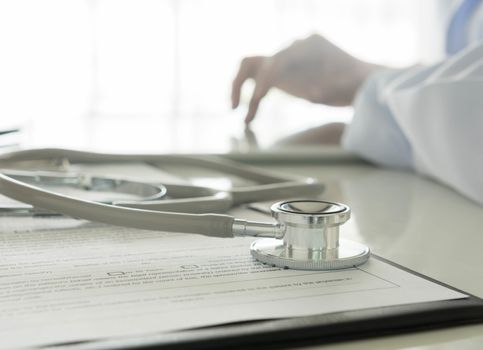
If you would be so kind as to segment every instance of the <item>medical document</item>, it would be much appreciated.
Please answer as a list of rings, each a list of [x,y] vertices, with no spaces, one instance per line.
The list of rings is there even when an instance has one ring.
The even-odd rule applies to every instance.
[[[302,271],[282,269],[264,265],[254,260],[249,253],[250,238],[225,239],[130,229],[92,223],[68,218],[19,218],[0,219],[0,349],[40,345],[48,345],[113,337],[159,333],[238,321],[290,317],[402,304],[461,298],[465,295],[413,275],[374,258],[358,268],[335,271]]]

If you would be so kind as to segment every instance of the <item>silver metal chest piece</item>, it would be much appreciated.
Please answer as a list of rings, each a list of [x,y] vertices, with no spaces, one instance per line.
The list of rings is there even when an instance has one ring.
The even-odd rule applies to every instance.
[[[348,268],[356,266],[366,262],[370,254],[369,248],[365,245],[351,241],[339,239],[339,226],[346,222],[350,217],[350,208],[342,203],[314,200],[294,200],[277,203],[271,206],[272,216],[279,222],[283,235],[283,239],[269,238],[259,239],[251,244],[251,253],[254,258],[264,263],[285,268],[309,270],[330,270]]]

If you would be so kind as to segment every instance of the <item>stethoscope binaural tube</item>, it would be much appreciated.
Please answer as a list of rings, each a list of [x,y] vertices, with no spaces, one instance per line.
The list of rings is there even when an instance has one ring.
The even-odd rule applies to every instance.
[[[155,184],[125,179],[95,176],[84,174],[56,172],[42,171],[34,171],[8,170],[3,172],[5,175],[25,183],[36,185],[62,187],[74,189],[79,189],[86,192],[115,193],[136,197],[137,201],[149,202],[162,200],[166,198],[167,190],[166,186],[159,184]],[[105,197],[94,201],[109,204],[113,204],[118,200]]]

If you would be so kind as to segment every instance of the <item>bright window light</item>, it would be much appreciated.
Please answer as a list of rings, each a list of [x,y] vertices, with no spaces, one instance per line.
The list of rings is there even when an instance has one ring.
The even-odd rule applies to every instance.
[[[0,3],[0,45],[2,52],[0,59],[0,110],[3,126],[16,124],[29,126],[28,142],[32,144],[66,145],[70,147],[95,147],[100,149],[174,151],[228,151],[242,129],[245,107],[231,112],[229,100],[231,82],[241,58],[248,55],[273,54],[293,41],[318,32],[360,58],[395,67],[411,65],[427,58],[428,47],[437,46],[437,40],[428,40],[434,1],[404,0],[104,0],[5,0]],[[263,103],[253,128],[262,138],[259,143],[266,145],[283,135],[334,120],[350,121],[351,108],[330,108],[313,104],[273,91]],[[250,89],[248,85],[243,100],[246,106]]]

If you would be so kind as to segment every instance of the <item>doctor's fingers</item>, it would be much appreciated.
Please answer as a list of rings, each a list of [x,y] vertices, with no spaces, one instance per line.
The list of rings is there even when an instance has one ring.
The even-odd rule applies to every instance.
[[[237,73],[232,83],[231,99],[232,103],[232,108],[237,108],[239,104],[240,100],[241,92],[243,85],[247,79],[254,78],[256,77],[266,57],[262,56],[255,56],[251,57],[245,57],[241,62]]]
[[[245,118],[245,123],[248,124],[254,119],[259,107],[260,102],[274,85],[274,79],[276,74],[275,69],[273,58],[266,58],[263,62],[257,73],[255,77],[255,86],[249,105],[247,114]]]

